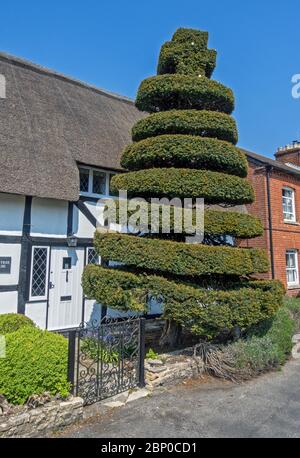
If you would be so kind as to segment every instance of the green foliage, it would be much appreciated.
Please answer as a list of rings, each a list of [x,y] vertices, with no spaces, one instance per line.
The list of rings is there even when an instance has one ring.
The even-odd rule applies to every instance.
[[[6,357],[0,360],[0,393],[5,396],[10,403],[15,404],[24,404],[30,395],[37,394],[41,394],[47,391],[54,395],[58,393],[63,396],[67,396],[69,392],[69,384],[67,381],[67,362],[68,344],[67,339],[56,334],[40,330],[36,328],[26,326],[6,335]]]
[[[206,285],[202,286],[182,281],[178,282],[154,275],[138,274],[118,269],[110,269],[99,266],[91,265],[86,267],[82,281],[85,293],[89,298],[93,298],[102,304],[111,306],[119,310],[132,310],[132,304],[140,303],[141,309],[146,307],[148,297],[159,296],[163,298],[163,317],[175,321],[193,333],[209,339],[214,338],[226,330],[231,330],[238,325],[243,331],[250,326],[272,316],[282,304],[283,288],[280,282],[262,281],[217,282],[211,284],[209,289]],[[119,289],[116,293],[116,284]]]
[[[234,109],[234,97],[232,91],[220,83],[209,79],[205,77],[175,74],[166,74],[152,77],[143,80],[138,90],[136,101],[137,108],[142,111],[152,112],[163,111],[174,109],[188,109],[211,110],[231,114]]]
[[[127,190],[129,197],[143,197],[147,199],[158,197],[179,198],[204,198],[206,204],[211,204],[226,203],[234,205],[238,205],[250,203],[254,202],[254,192],[250,183],[239,177],[218,172],[203,170],[172,168],[162,168],[158,169],[149,169],[114,175],[111,181],[111,187],[113,192],[120,190]]]
[[[249,214],[245,214],[234,211],[222,211],[206,209],[204,212],[204,235],[218,236],[227,235],[241,239],[248,238],[252,238],[263,234],[263,227],[259,218]],[[181,224],[182,234],[189,235],[194,232],[197,222],[197,218],[195,209],[190,210],[184,209],[180,210],[171,205],[157,205],[159,232],[162,232],[162,223],[163,213],[166,211],[170,212],[170,230],[173,234],[180,221],[184,222],[184,217],[189,210],[192,214],[191,219],[191,224]],[[114,223],[125,225],[130,218],[138,212],[140,207],[142,213],[146,212],[150,231],[151,227],[151,219],[154,220],[151,214],[155,206],[151,207],[148,203],[142,204],[138,202],[139,208],[132,209],[127,206],[124,212],[125,220],[122,219],[123,211],[120,211],[119,201],[114,201],[114,206],[107,205],[106,210],[107,219]]]
[[[23,315],[19,314],[15,314],[11,313],[12,314],[4,314],[0,315],[0,335],[5,335],[15,331],[26,326],[35,327],[35,325],[33,321],[29,318]]]
[[[292,337],[295,329],[295,325],[287,309],[284,307],[279,309],[273,317],[261,322],[256,326],[251,328],[248,334],[248,338],[244,340],[240,340],[232,344],[225,347],[224,351],[230,354],[235,364],[236,368],[241,370],[250,375],[256,375],[269,369],[277,367],[285,362],[292,349]]]
[[[198,47],[204,50],[207,48],[208,40],[208,32],[195,29],[183,28],[178,28],[174,34],[173,33],[172,41],[175,41],[179,43],[190,43],[194,42]]]
[[[198,76],[201,75],[210,78],[214,70],[216,63],[216,56],[217,54],[215,50],[203,50],[199,45],[190,43],[167,42],[162,46],[160,54],[157,71],[158,75],[167,73],[174,74],[174,73],[187,75],[194,75]]]
[[[153,114],[137,122],[132,131],[133,144],[125,150],[121,165],[133,171],[115,176],[112,180],[112,191],[127,190],[129,197],[143,197],[149,201],[153,198],[205,198],[205,204],[226,204],[230,206],[248,204],[254,202],[254,193],[250,183],[245,180],[247,165],[245,159],[230,143],[236,145],[238,137],[235,121],[230,115],[234,108],[234,97],[230,88],[209,79],[215,65],[216,52],[207,48],[208,36],[207,32],[181,28],[176,31],[171,42],[166,43],[161,50],[157,76],[145,79],[139,87],[136,102],[137,108]],[[278,282],[259,282],[249,281],[248,274],[268,271],[269,266],[267,254],[259,250],[230,248],[221,246],[193,245],[164,240],[165,234],[156,234],[156,238],[125,235],[96,233],[95,247],[104,260],[118,261],[124,264],[123,268],[111,269],[95,266],[87,266],[82,281],[85,294],[98,302],[118,310],[145,310],[150,295],[163,297],[164,318],[175,322],[195,334],[211,339],[238,326],[243,330],[273,316],[282,304],[283,288]],[[262,226],[258,220],[249,215],[211,210],[205,210],[205,236],[231,235],[242,239],[262,235]],[[177,214],[171,212],[171,227],[175,228]]]
[[[99,342],[98,338],[89,337],[82,339],[81,348],[81,352],[87,357],[95,361],[99,360],[107,364],[114,363],[118,362],[119,358],[119,354],[117,351],[113,350],[107,346],[103,343]]]
[[[154,113],[140,120],[133,126],[132,133],[132,137],[133,141],[139,141],[151,137],[168,134],[182,134],[205,137],[211,137],[230,142],[236,144],[238,140],[238,134],[235,120],[230,115],[214,111],[200,110],[171,110],[164,112]]]
[[[134,170],[163,167],[188,167],[192,169],[209,169],[235,175],[246,178],[248,170],[248,165],[246,157],[239,149],[227,142],[211,138],[205,138],[187,135],[175,134],[173,135],[163,135],[146,139],[128,146],[123,153],[121,163],[123,167],[130,170]]]
[[[94,240],[95,248],[100,256],[104,258],[123,263],[130,266],[183,276],[190,276],[197,277],[210,274],[221,275],[225,274],[232,275],[247,275],[256,272],[267,272],[269,268],[269,262],[265,251],[257,249],[251,249],[235,248],[219,246],[210,246],[198,244],[185,244],[178,242],[141,237],[135,237],[131,235],[108,233],[102,233],[96,232]]]
[[[146,354],[145,357],[147,359],[158,359],[159,357],[158,353],[156,352],[151,348],[150,348]]]
[[[285,305],[286,309],[290,312],[293,318],[295,325],[295,330],[300,333],[300,299],[298,298],[293,297],[288,297],[286,298],[285,299]]]
[[[251,238],[259,236],[263,234],[263,227],[259,219],[249,214],[242,214],[237,212],[206,210],[204,220],[204,230],[205,234],[216,235],[228,235],[239,238]]]

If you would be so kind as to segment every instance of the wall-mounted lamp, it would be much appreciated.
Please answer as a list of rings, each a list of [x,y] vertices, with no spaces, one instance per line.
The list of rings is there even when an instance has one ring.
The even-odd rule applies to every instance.
[[[77,247],[78,240],[76,236],[74,235],[72,235],[67,237],[67,242],[69,247]]]

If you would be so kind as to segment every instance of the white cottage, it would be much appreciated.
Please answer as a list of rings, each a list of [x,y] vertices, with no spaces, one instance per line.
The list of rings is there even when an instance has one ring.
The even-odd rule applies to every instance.
[[[81,285],[81,276],[85,264],[100,262],[93,248],[93,237],[96,222],[95,217],[96,203],[99,198],[110,194],[110,177],[122,170],[119,161],[123,149],[130,141],[131,126],[142,116],[131,100],[104,91],[17,58],[0,53],[0,71],[2,86],[0,101],[0,313],[21,313],[31,318],[42,328],[54,330],[76,327],[82,322],[107,313],[106,308],[84,298]]]

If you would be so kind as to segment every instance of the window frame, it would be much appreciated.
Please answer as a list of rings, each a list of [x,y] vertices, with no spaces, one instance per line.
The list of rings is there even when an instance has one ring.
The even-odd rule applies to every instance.
[[[87,247],[86,248],[86,265],[89,265],[89,250],[91,250],[95,251],[95,248],[93,246],[89,246]],[[101,256],[98,255],[98,264],[91,264],[94,265],[101,265]]]
[[[285,185],[282,189],[282,206],[283,216],[284,222],[288,223],[292,223],[296,222],[296,215],[295,196],[295,191],[293,188],[286,186]],[[287,214],[284,210],[284,203],[283,205],[284,199],[291,199],[292,203],[292,209],[293,213],[289,213],[294,216],[293,217],[292,219],[288,219],[284,216]],[[292,196],[290,197],[284,196],[284,191],[288,191],[292,193]]]
[[[288,254],[293,254],[295,257],[295,267],[293,268],[287,266],[287,261],[286,264],[286,275],[287,283],[288,287],[297,286],[299,285],[299,273],[298,254],[298,250],[296,249],[287,249],[285,255],[286,253],[286,258]],[[289,282],[288,279],[288,271],[295,271],[296,273],[296,280],[293,282]]]
[[[89,197],[93,197],[97,198],[102,197],[117,197],[110,194],[110,176],[118,174],[118,172],[116,172],[105,170],[100,168],[92,167],[81,165],[78,166],[79,171],[79,175],[81,169],[85,169],[89,171],[88,186],[88,191],[81,191],[79,188],[79,192],[81,196]],[[94,172],[100,172],[105,174],[105,193],[103,194],[97,194],[93,192],[93,176]]]
[[[32,247],[31,256],[30,279],[29,290],[29,301],[32,302],[36,302],[48,300],[49,278],[49,259],[50,247],[48,246],[33,245]],[[45,294],[42,296],[33,296],[32,293],[33,273],[34,257],[34,253],[35,249],[43,249],[47,250],[46,265],[45,287]]]

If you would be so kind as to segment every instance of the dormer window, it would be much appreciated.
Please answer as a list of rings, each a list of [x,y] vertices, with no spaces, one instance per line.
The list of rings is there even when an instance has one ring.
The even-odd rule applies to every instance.
[[[116,173],[88,167],[81,166],[79,167],[80,183],[80,194],[86,196],[96,197],[103,196],[108,196],[112,195],[110,191],[110,185],[111,179]]]
[[[284,187],[282,190],[282,203],[283,209],[284,221],[289,222],[295,222],[296,220],[295,207],[295,193],[293,189],[292,188]]]

